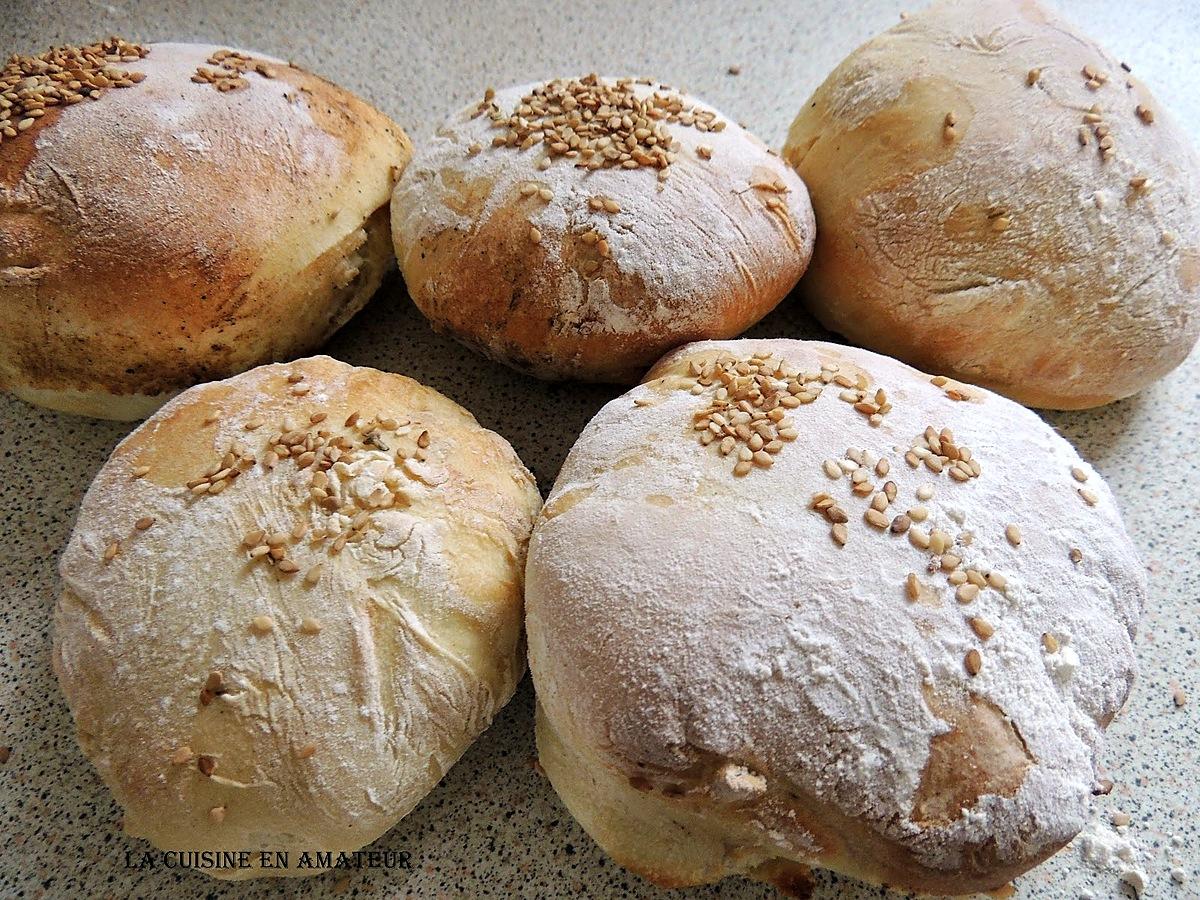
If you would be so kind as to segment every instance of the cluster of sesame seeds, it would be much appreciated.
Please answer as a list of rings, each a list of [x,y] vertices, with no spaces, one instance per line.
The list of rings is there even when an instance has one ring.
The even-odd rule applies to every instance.
[[[1081,143],[1085,145],[1090,142],[1086,139],[1086,132],[1089,127],[1097,142],[1098,151],[1103,161],[1111,160],[1115,154],[1115,145],[1110,126],[1104,121],[1101,108],[1095,103],[1083,117],[1083,127],[1080,134]]]
[[[969,546],[974,538],[969,532],[955,536],[940,528],[926,530],[923,526],[930,514],[925,504],[936,496],[933,484],[923,483],[914,490],[918,503],[908,508],[897,508],[899,486],[888,477],[893,469],[887,456],[877,457],[866,449],[849,448],[842,459],[827,458],[820,463],[823,474],[834,481],[849,477],[851,493],[869,502],[861,517],[870,529],[894,536],[906,535],[911,546],[927,555],[926,573],[943,575],[958,604],[968,606],[976,602],[984,590],[1006,591],[1007,579],[998,572],[965,566],[959,545]],[[935,473],[957,471],[956,481],[967,481],[980,475],[982,470],[968,448],[957,446],[950,430],[928,427],[905,456],[914,469],[923,464]],[[829,522],[831,539],[840,547],[848,545],[850,515],[828,490],[813,494],[808,507]],[[909,572],[903,582],[903,591],[909,602],[937,602],[936,588],[922,581],[916,572]],[[985,642],[995,635],[995,627],[979,615],[970,615],[965,619],[976,638]],[[980,650],[972,648],[963,660],[969,676],[981,672],[984,658]]]
[[[932,426],[927,426],[922,434],[916,437],[904,457],[909,466],[915,469],[924,466],[935,475],[945,473],[954,480],[964,482],[981,475],[982,469],[980,462],[975,459],[970,448],[956,444],[952,432],[947,428],[937,429]]]
[[[287,547],[302,540],[307,530],[307,526],[300,522],[291,532],[276,532],[268,533],[262,529],[255,529],[245,535],[241,545],[246,549],[251,560],[260,560],[274,567],[277,572],[283,575],[291,575],[300,570],[298,564],[287,556]]]
[[[972,399],[972,395],[966,385],[953,381],[945,376],[937,375],[930,378],[931,384],[942,389],[947,398],[956,401],[966,401]],[[1005,230],[1012,221],[1005,217],[1002,226],[992,225],[999,230]]]
[[[547,160],[560,157],[572,160],[576,166],[589,169],[612,168],[653,168],[664,174],[675,158],[679,146],[666,125],[676,124],[695,128],[703,132],[719,132],[726,126],[713,112],[694,107],[661,85],[647,97],[639,97],[633,84],[651,84],[622,78],[611,84],[592,74],[580,79],[555,79],[525,94],[510,113],[503,113],[495,102],[495,91],[489,88],[473,115],[488,115],[494,127],[504,131],[493,138],[491,146],[525,150],[542,144],[548,154]],[[477,145],[472,145],[471,152],[478,153]]]
[[[288,548],[306,539],[310,549],[325,547],[331,555],[340,553],[348,544],[363,540],[371,528],[373,511],[408,503],[402,490],[407,478],[394,467],[366,499],[341,495],[335,482],[328,474],[331,469],[351,463],[363,452],[380,451],[394,455],[395,464],[410,459],[425,461],[432,439],[430,432],[407,419],[398,420],[388,417],[365,418],[356,412],[347,417],[342,427],[350,434],[333,434],[329,427],[323,427],[328,414],[316,411],[309,416],[308,428],[298,427],[294,420],[286,419],[268,439],[263,461],[264,468],[273,469],[285,460],[293,460],[297,468],[311,472],[307,488],[309,504],[327,514],[326,525],[309,530],[306,523],[299,523],[289,532],[255,529],[244,537],[242,544],[251,559],[260,559],[285,576],[296,574],[302,567],[288,554]],[[303,584],[310,586],[320,582],[324,566],[317,562],[304,568]]]
[[[945,114],[943,121],[943,137],[946,142],[953,142],[958,137],[956,128],[957,122],[957,117],[955,111],[950,111]]]
[[[519,195],[525,198],[532,198],[536,195],[542,202],[549,203],[553,198],[553,191],[549,188],[532,181],[527,181],[521,183],[518,187]]]
[[[715,445],[722,456],[734,458],[733,474],[740,477],[748,474],[755,468],[769,468],[786,443],[796,439],[799,435],[786,412],[816,399],[821,389],[809,387],[812,382],[821,382],[820,373],[801,373],[766,352],[741,360],[728,354],[705,362],[692,360],[689,365],[693,393],[698,394],[715,387],[710,402],[694,414],[694,428],[702,445]]]
[[[1106,72],[1099,70],[1089,64],[1082,67],[1081,74],[1085,80],[1086,86],[1092,90],[1097,90],[1109,81],[1109,76]]]
[[[107,89],[130,87],[145,79],[144,73],[119,69],[118,63],[139,60],[147,55],[148,49],[115,37],[83,47],[67,46],[55,48],[37,56],[12,55],[0,74],[0,143],[29,130],[50,108],[75,104],[85,99],[97,100]]]
[[[222,93],[241,89],[249,86],[249,81],[242,76],[252,71],[264,78],[274,78],[274,72],[267,63],[233,50],[224,49],[216,52],[207,59],[208,64],[219,67],[213,70],[200,65],[191,79],[193,83],[210,84]]]
[[[195,497],[212,496],[219,494],[229,487],[238,477],[253,466],[256,461],[255,457],[245,445],[235,441],[219,461],[208,468],[198,477],[187,481],[185,486]]]
[[[588,198],[588,205],[589,209],[595,212],[604,212],[610,214],[616,214],[620,212],[621,208],[618,202],[602,195],[594,195]]]

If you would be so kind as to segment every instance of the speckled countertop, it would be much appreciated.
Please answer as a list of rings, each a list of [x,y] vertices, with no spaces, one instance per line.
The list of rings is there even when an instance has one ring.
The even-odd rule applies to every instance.
[[[568,897],[771,897],[772,889],[740,880],[667,895],[610,862],[573,821],[533,767],[532,692],[528,679],[491,728],[418,808],[373,847],[411,853],[413,869],[325,875],[298,882],[220,883],[198,873],[127,870],[123,852],[150,848],[121,835],[118,809],[76,745],[69,714],[51,673],[49,623],[58,587],[55,566],[84,490],[127,426],[43,412],[0,395],[0,634],[0,897]],[[847,52],[896,20],[902,4],[894,0],[857,4],[833,0],[734,3],[511,0],[507,3],[369,2],[346,4],[300,0],[259,5],[239,0],[0,1],[0,50],[4,55],[116,33],[133,40],[199,40],[253,49],[295,60],[375,102],[419,141],[446,115],[488,86],[591,71],[652,76],[703,97],[777,147],[804,98]],[[1149,877],[1144,897],[1200,898],[1200,481],[1193,475],[1200,435],[1200,352],[1169,377],[1134,398],[1097,411],[1046,416],[1103,473],[1116,493],[1151,577],[1151,597],[1137,642],[1142,675],[1124,712],[1112,726],[1104,761],[1116,788],[1096,802],[1096,817],[1111,836],[1108,820],[1119,809],[1132,818],[1121,839],[1132,842]],[[538,383],[481,359],[428,329],[395,276],[326,349],[345,361],[408,374],[448,394],[510,440],[546,490],[581,426],[615,392],[606,388]],[[1067,15],[1125,59],[1200,141],[1200,3],[1059,0]],[[1113,870],[1086,861],[1078,841],[1015,883],[1018,898],[1131,897]],[[752,331],[755,336],[824,337],[791,300]],[[819,873],[815,897],[881,897],[881,890]],[[1171,699],[1176,685],[1193,698],[1180,708]]]

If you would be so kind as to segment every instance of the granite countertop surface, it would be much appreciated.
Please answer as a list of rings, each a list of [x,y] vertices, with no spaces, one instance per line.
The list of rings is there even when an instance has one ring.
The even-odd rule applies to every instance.
[[[568,814],[533,764],[532,691],[528,678],[491,727],[416,810],[372,847],[409,853],[412,868],[327,874],[302,880],[223,883],[198,873],[127,868],[124,851],[152,849],[120,833],[118,808],[76,745],[70,716],[50,670],[50,620],[58,589],[56,564],[84,490],[128,426],[45,412],[0,394],[0,631],[0,897],[17,897],[669,897],[768,898],[775,890],[737,878],[705,888],[665,893],[610,862]],[[650,76],[697,94],[778,147],[801,104],[845,53],[898,19],[899,2],[740,2],[591,0],[586,4],[522,0],[501,3],[368,0],[351,4],[298,0],[259,4],[236,0],[0,0],[0,52],[39,52],[51,43],[81,43],[114,33],[138,41],[191,40],[241,47],[294,60],[372,101],[399,122],[417,142],[486,87],[589,72]],[[1200,352],[1169,376],[1131,399],[1094,411],[1045,415],[1103,473],[1117,496],[1150,575],[1150,598],[1136,643],[1141,673],[1129,704],[1110,729],[1103,762],[1116,787],[1094,803],[1095,827],[1106,842],[1130,842],[1147,877],[1145,898],[1200,898],[1200,481],[1194,474],[1200,438]],[[370,304],[325,349],[336,358],[413,376],[450,396],[511,441],[546,491],[577,434],[615,388],[536,382],[482,359],[429,329],[393,275]],[[1200,5],[1197,1],[1059,0],[1059,8],[1128,63],[1200,142]],[[1020,898],[1129,897],[1133,890],[1078,840],[1014,884]],[[792,298],[750,332],[753,336],[826,337]],[[814,896],[857,898],[898,896],[825,873],[815,874]],[[1108,822],[1120,810],[1132,823],[1117,834]]]

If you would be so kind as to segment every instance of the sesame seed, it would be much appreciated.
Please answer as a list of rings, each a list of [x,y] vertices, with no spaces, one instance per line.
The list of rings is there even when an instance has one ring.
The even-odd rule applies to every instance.
[[[1088,475],[1084,470],[1078,467],[1072,467],[1070,471],[1073,478],[1077,481],[1082,483],[1088,481]]]
[[[431,442],[431,437],[428,430],[424,430],[418,437],[417,442],[417,446],[422,449],[425,449],[429,447]]]
[[[923,506],[917,506],[907,510],[907,515],[913,522],[924,522],[928,517],[929,513],[927,508]]]
[[[171,761],[172,765],[184,765],[191,761],[193,757],[193,752],[189,746],[183,745],[172,754]]]
[[[201,773],[207,777],[211,777],[217,766],[217,761],[214,757],[207,755],[201,755],[197,757],[197,767]]]
[[[298,565],[291,559],[284,558],[279,561],[276,567],[277,571],[286,574],[292,574],[298,571],[299,569]]]
[[[982,657],[978,650],[972,648],[966,655],[964,659],[964,666],[969,675],[974,676],[980,672],[982,667]]]
[[[908,531],[909,541],[916,547],[923,550],[929,548],[931,544],[931,538],[929,534],[922,529],[913,527]]]
[[[753,467],[750,461],[741,460],[736,463],[733,470],[733,474],[740,477],[747,475]]]
[[[1099,496],[1091,490],[1084,488],[1080,488],[1078,491],[1079,495],[1088,505],[1093,506],[1097,505],[1099,502]]]
[[[305,573],[304,578],[304,583],[308,585],[316,584],[320,579],[323,569],[322,564],[316,564],[308,569]]]
[[[993,627],[985,620],[979,617],[972,617],[967,620],[971,628],[979,638],[986,641],[994,635],[995,631]]]
[[[1019,528],[1013,524],[1006,525],[1005,535],[1009,543],[1014,547],[1020,545],[1022,541],[1022,536]]]
[[[156,521],[155,517],[151,516],[143,516],[134,522],[134,528],[140,531],[144,531],[150,528]]]
[[[917,577],[914,573],[909,573],[906,577],[905,581],[906,593],[909,600],[914,601],[918,600],[921,592],[921,588],[920,583]]]
[[[979,587],[973,584],[967,583],[959,586],[956,592],[956,598],[959,603],[966,604],[974,601],[978,597]]]
[[[300,631],[305,634],[314,635],[321,631],[322,625],[318,619],[307,617],[302,620],[300,627]]]
[[[1057,639],[1051,634],[1047,632],[1043,634],[1041,639],[1043,646],[1048,653],[1056,653],[1060,649],[1060,645]]]
[[[1131,818],[1128,813],[1121,811],[1114,811],[1111,816],[1111,822],[1114,827],[1126,827],[1131,823]]]
[[[1141,121],[1146,124],[1153,124],[1155,117],[1153,110],[1145,105],[1139,104],[1135,110],[1136,114]]]
[[[1078,548],[1071,548],[1069,552],[1069,558],[1073,563],[1077,564],[1081,562],[1083,558],[1082,551]]]
[[[1041,74],[1041,68],[1032,68],[1027,72],[1026,81],[1027,86],[1034,86],[1040,78]]]
[[[150,472],[150,466],[139,466],[132,470],[131,477],[135,479],[143,477]]]
[[[542,237],[540,230],[531,226],[529,230],[529,240],[534,244],[540,244]]]
[[[226,806],[217,806],[211,808],[208,814],[210,821],[216,824],[220,824],[224,821],[226,813]]]
[[[908,515],[902,514],[895,517],[890,524],[890,532],[898,534],[902,534],[908,531],[911,526],[912,520]]]
[[[258,634],[263,635],[271,632],[274,627],[274,621],[270,616],[262,615],[254,617],[251,621],[251,629]]]
[[[108,562],[115,558],[120,549],[120,545],[119,541],[112,541],[105,549],[103,553],[103,558],[105,562]]]
[[[864,514],[864,518],[867,523],[878,529],[886,529],[889,525],[889,520],[883,513],[873,508],[868,508]]]
[[[1177,708],[1181,708],[1187,704],[1187,696],[1182,687],[1175,685],[1172,691],[1172,699],[1174,704]]]
[[[848,531],[845,524],[841,523],[834,523],[831,528],[831,535],[833,539],[838,545],[843,546],[848,542]]]

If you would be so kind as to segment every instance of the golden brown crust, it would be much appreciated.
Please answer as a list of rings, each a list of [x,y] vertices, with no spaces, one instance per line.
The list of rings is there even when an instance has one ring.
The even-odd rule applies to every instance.
[[[1200,219],[1191,198],[1200,190],[1200,163],[1186,136],[1144,86],[1106,52],[1035,2],[939,3],[856,49],[817,90],[792,125],[783,153],[811,186],[820,231],[803,290],[805,301],[822,323],[847,338],[920,367],[991,388],[1028,405],[1053,408],[1087,408],[1128,396],[1167,373],[1184,359],[1200,334]],[[1104,81],[1090,84],[1084,69],[1099,72]]]
[[[593,751],[582,746],[579,737],[556,731],[539,705],[536,722],[539,763],[570,812],[617,863],[658,886],[669,889],[709,884],[735,873],[770,883],[789,896],[805,896],[805,874],[810,866],[826,868],[860,880],[936,895],[966,895],[999,888],[1059,850],[1067,841],[1057,842],[1017,864],[997,862],[985,840],[974,846],[957,872],[927,867],[904,846],[888,840],[860,820],[848,816],[795,785],[771,785],[766,794],[749,803],[731,804],[692,799],[683,793],[694,785],[684,783],[675,795],[636,784]],[[780,809],[787,809],[787,821],[815,838],[813,852],[788,852],[761,837],[761,817],[777,815]]]
[[[495,126],[473,106],[454,116],[420,152],[396,189],[392,213],[397,256],[411,296],[435,328],[446,331],[490,357],[539,377],[632,383],[661,354],[682,343],[708,337],[733,337],[757,321],[783,298],[803,273],[811,248],[814,227],[806,190],[799,178],[753,136],[731,123],[710,132],[672,122],[668,127],[679,146],[663,180],[652,167],[586,169],[575,158],[552,155],[536,144],[524,149],[493,145]],[[518,86],[498,92],[495,105],[507,114],[533,86]],[[617,201],[612,212],[588,207],[595,196]],[[633,86],[639,96],[652,94],[650,85]],[[529,193],[531,185],[546,192],[544,198]]]
[[[196,381],[215,378],[312,349],[366,302],[390,261],[388,203],[392,184],[410,155],[410,143],[398,126],[358,98],[308,72],[264,57],[270,77],[249,73],[246,87],[226,93],[191,78],[219,47],[157,43],[143,60],[122,64],[145,75],[143,82],[46,115],[26,133],[0,146],[0,385],[43,399],[61,391],[72,410],[106,416],[104,395],[145,395],[147,406]]]

